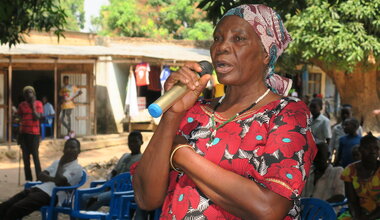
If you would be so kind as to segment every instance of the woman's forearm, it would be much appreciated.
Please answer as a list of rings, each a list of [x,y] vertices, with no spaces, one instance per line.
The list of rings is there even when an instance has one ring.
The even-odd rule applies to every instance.
[[[184,114],[165,113],[162,118],[147,147],[144,152],[142,157],[136,169],[136,173],[133,177],[133,185],[135,192],[135,196],[140,208],[148,210],[154,209],[160,206],[164,199],[168,185],[169,165],[169,159],[171,150],[175,136],[182,118]]]
[[[220,167],[212,162],[195,153],[190,149],[185,148],[178,151],[178,155],[176,155],[176,161],[180,161],[178,165],[195,183],[200,190],[212,201],[229,212],[244,219],[283,219],[291,207],[292,202],[289,200],[271,191],[260,186],[253,181]]]
[[[360,217],[362,214],[360,208],[359,199],[353,186],[352,182],[345,182],[345,192],[348,200],[348,204],[349,210],[352,216],[352,217],[356,218],[360,218]]]

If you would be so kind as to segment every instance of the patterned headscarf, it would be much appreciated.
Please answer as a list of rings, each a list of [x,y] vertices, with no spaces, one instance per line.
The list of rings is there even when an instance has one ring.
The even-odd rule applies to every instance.
[[[239,16],[245,20],[251,25],[258,36],[267,53],[269,54],[270,58],[266,75],[265,80],[266,85],[274,92],[281,95],[287,95],[292,85],[292,80],[278,75],[274,73],[274,65],[278,58],[283,52],[291,40],[291,37],[283,25],[283,23],[279,15],[270,7],[260,4],[246,4],[231,9],[222,17],[233,15]]]

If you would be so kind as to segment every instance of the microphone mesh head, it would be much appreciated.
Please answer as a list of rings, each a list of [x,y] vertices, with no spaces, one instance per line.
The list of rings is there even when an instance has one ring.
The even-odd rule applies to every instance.
[[[213,70],[213,67],[211,63],[207,61],[203,60],[205,61],[201,61],[197,63],[201,66],[202,70],[199,74],[201,76],[205,75],[206,74],[211,74]]]

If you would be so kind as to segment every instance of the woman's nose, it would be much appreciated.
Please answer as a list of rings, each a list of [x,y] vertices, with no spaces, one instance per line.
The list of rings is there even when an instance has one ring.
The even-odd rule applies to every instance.
[[[218,55],[222,54],[227,53],[230,51],[230,45],[228,41],[224,40],[220,42],[217,47],[217,53]]]

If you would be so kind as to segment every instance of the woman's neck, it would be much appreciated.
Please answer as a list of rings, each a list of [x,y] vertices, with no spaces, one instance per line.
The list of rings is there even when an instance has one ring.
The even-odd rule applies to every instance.
[[[266,104],[270,101],[274,100],[272,96],[279,97],[267,89],[265,85],[256,89],[249,92],[233,87],[229,87],[224,98],[218,106],[215,102],[214,109],[216,105],[217,107],[216,112],[224,117],[228,118],[244,111],[253,109],[257,109]],[[258,104],[253,105],[256,101]]]
[[[252,103],[265,93],[268,88],[265,86],[264,82],[259,82],[261,83],[255,83],[250,86],[228,86],[223,103],[225,103],[229,105],[232,105],[240,103]]]
[[[366,170],[370,170],[372,171],[377,170],[378,166],[378,161],[376,161],[378,160],[374,161],[363,160],[361,161],[363,166]]]

